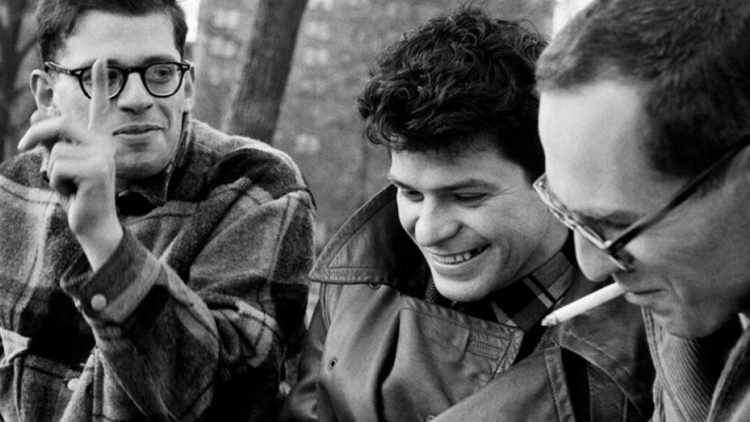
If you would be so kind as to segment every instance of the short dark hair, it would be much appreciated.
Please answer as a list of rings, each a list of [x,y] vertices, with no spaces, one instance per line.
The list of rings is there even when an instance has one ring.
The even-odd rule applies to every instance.
[[[450,15],[431,19],[423,26],[407,34],[380,56],[358,101],[359,111],[366,124],[365,135],[372,143],[385,145],[395,151],[436,151],[450,156],[459,154],[471,146],[471,141],[488,136],[501,153],[523,167],[532,179],[543,172],[544,159],[537,128],[538,98],[534,90],[534,62],[546,44],[539,32],[524,27],[523,23],[490,18],[478,8],[463,8]]]
[[[36,11],[37,33],[37,39],[40,45],[42,57],[44,61],[55,59],[55,55],[62,46],[66,38],[73,30],[78,20],[86,11],[97,11],[132,16],[137,16],[155,13],[166,13],[170,18],[173,24],[175,45],[181,56],[184,55],[186,36],[188,30],[184,10],[173,0],[40,0]]]
[[[648,122],[649,143],[645,146],[652,168],[664,174],[684,178],[693,176],[727,150],[729,145],[750,128],[750,3],[745,0],[599,0],[590,5],[571,20],[544,51],[537,64],[538,90],[574,90],[584,85],[605,80],[620,81],[644,91],[644,112]]]

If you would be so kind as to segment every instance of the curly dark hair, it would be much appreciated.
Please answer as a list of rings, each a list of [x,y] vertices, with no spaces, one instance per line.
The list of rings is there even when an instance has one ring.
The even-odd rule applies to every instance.
[[[544,171],[544,158],[537,130],[538,97],[535,92],[534,63],[547,43],[537,31],[525,28],[522,23],[491,18],[478,8],[463,8],[450,15],[431,19],[423,26],[407,34],[380,56],[358,101],[359,111],[366,124],[365,135],[372,143],[386,145],[390,150],[419,152],[434,151],[454,156],[471,147],[474,140],[488,136],[505,156],[522,166],[533,179]]]

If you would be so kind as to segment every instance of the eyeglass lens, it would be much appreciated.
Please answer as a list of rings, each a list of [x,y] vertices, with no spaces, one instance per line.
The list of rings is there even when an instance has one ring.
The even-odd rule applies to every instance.
[[[167,96],[174,94],[179,88],[182,77],[181,70],[178,64],[174,63],[156,63],[148,66],[144,69],[126,69],[110,66],[107,73],[108,79],[108,83],[107,90],[109,97],[117,95],[124,86],[127,80],[129,73],[136,72],[140,74],[141,78],[149,92],[154,95]],[[91,95],[93,82],[92,73],[92,68],[88,68],[82,73],[81,78],[83,85],[87,95]]]

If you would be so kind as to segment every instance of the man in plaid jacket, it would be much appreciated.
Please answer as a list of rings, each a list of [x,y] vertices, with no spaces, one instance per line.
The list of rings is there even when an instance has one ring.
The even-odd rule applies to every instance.
[[[194,92],[192,65],[183,59],[186,27],[184,14],[174,0],[132,2],[41,0],[37,12],[38,34],[45,66],[31,73],[31,87],[40,111],[50,117],[34,123],[18,145],[23,153],[0,165],[0,336],[3,345],[0,366],[0,417],[5,421],[160,420],[268,420],[276,404],[280,367],[289,340],[301,331],[308,287],[304,280],[312,260],[312,198],[296,165],[282,152],[254,140],[225,135],[189,117]]]

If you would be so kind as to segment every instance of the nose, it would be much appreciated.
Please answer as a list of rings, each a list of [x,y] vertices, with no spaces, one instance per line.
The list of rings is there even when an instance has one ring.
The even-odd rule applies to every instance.
[[[145,111],[152,107],[154,103],[154,98],[147,90],[139,74],[135,72],[128,74],[125,85],[120,93],[116,98],[117,104],[121,109],[137,114]]]
[[[614,273],[621,271],[619,267],[610,258],[607,253],[597,248],[589,241],[578,233],[574,231],[575,249],[578,263],[583,273],[589,280],[596,281],[603,281],[607,279]]]
[[[421,246],[432,246],[452,237],[458,232],[459,225],[449,207],[439,203],[438,201],[427,199],[421,202],[416,218],[414,232],[415,241]]]

